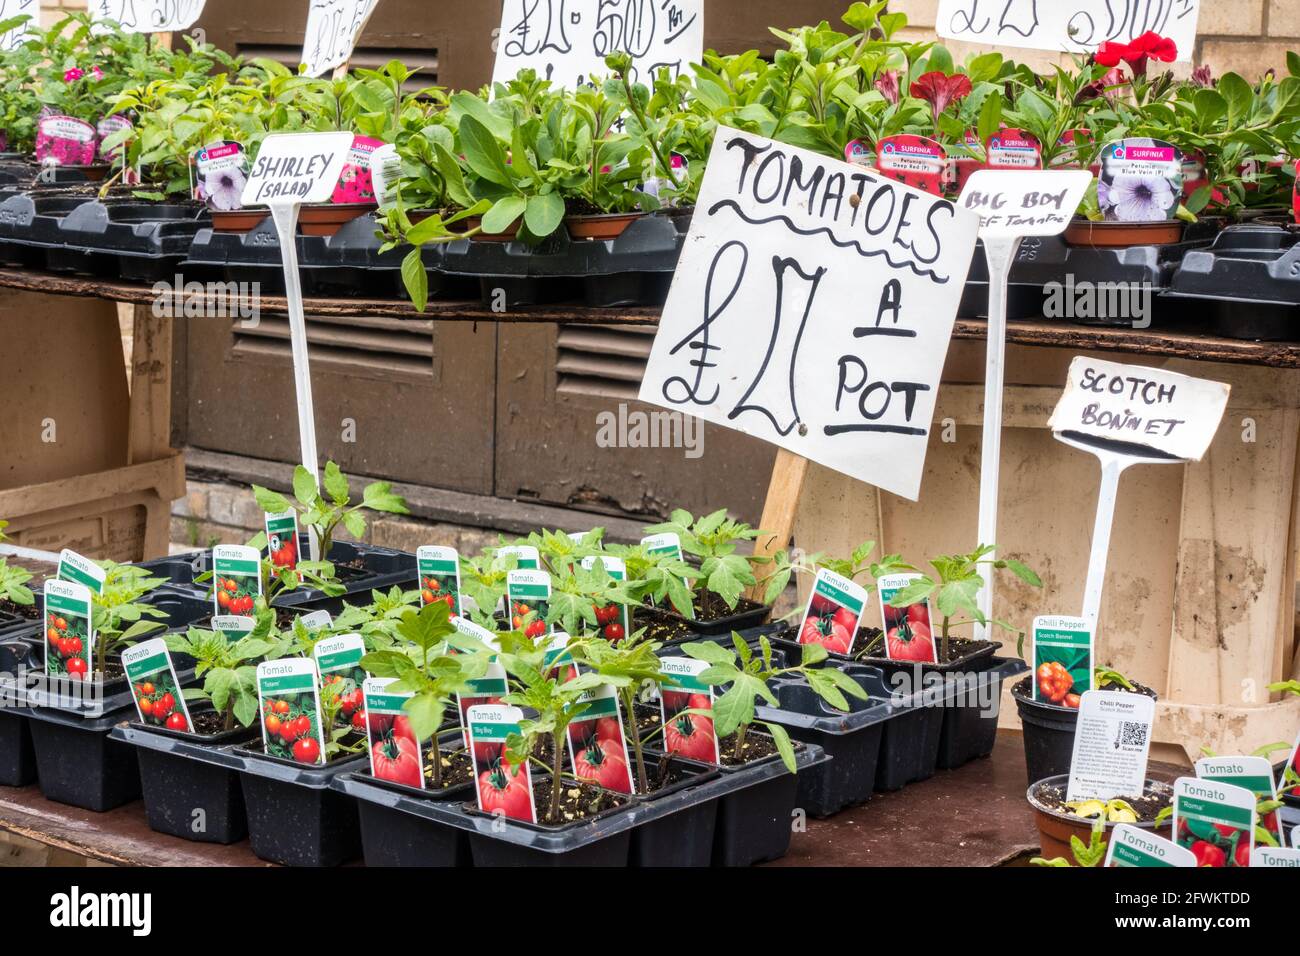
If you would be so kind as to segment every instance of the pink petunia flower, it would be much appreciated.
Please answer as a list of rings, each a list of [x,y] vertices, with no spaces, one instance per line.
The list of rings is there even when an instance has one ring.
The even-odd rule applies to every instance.
[[[879,91],[889,103],[897,105],[900,98],[899,73],[895,70],[884,70],[877,79],[875,83],[875,89]]]
[[[67,70],[64,75],[64,79],[65,83],[71,83],[80,80],[85,76],[84,71],[77,67],[72,67]]]

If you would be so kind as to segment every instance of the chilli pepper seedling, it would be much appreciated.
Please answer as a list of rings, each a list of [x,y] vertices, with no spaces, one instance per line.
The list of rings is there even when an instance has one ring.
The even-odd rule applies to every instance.
[[[1085,844],[1077,835],[1071,835],[1070,840],[1071,851],[1075,861],[1074,866],[1085,868],[1095,868],[1102,865],[1108,849],[1103,822],[1098,818],[1090,833],[1089,843]],[[1046,859],[1041,857],[1035,857],[1030,860],[1031,865],[1053,867],[1070,867],[1071,863],[1063,858]]]

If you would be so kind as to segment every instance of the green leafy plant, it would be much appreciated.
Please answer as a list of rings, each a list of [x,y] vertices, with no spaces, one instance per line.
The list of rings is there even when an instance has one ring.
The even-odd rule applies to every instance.
[[[245,727],[252,726],[258,715],[258,699],[256,683],[256,666],[260,661],[277,658],[283,649],[280,641],[271,638],[265,628],[233,641],[223,633],[191,627],[186,633],[173,633],[165,636],[167,647],[174,654],[188,655],[196,661],[196,676],[203,679],[202,687],[187,688],[184,693],[187,700],[209,702],[223,718],[223,731],[234,730],[236,723]]]
[[[772,563],[773,559],[737,554],[740,543],[758,538],[764,532],[729,517],[725,508],[695,519],[688,511],[678,509],[673,511],[668,522],[646,527],[647,535],[675,532],[679,537],[683,551],[700,559],[699,578],[696,584],[697,600],[686,606],[673,605],[683,615],[693,617],[701,589],[716,594],[731,611],[735,609],[745,588],[756,584],[755,567]]]
[[[0,601],[6,601],[19,606],[33,606],[35,597],[27,584],[33,577],[32,573],[26,569],[16,565],[10,565],[7,558],[0,556]],[[0,520],[0,544],[7,540],[3,530],[10,525],[8,521]],[[0,22],[0,28],[4,24]]]
[[[1077,835],[1071,835],[1070,840],[1071,851],[1074,858],[1074,866],[1089,868],[1099,867],[1104,861],[1108,847],[1105,837],[1104,823],[1098,819],[1090,834],[1089,844],[1085,844]],[[1031,865],[1069,868],[1072,864],[1064,858],[1045,859],[1041,857],[1031,859]]]

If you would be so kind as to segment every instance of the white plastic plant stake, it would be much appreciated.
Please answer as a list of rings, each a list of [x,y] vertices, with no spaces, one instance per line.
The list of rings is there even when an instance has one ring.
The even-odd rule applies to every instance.
[[[981,215],[980,231],[989,276],[989,297],[978,536],[978,545],[996,545],[1003,409],[1008,284],[1011,265],[1024,237],[1057,235],[1065,230],[1092,180],[1091,173],[1079,170],[980,170],[970,177],[957,204]],[[979,608],[986,620],[993,620],[993,575],[983,570],[984,585],[979,596]],[[975,639],[987,640],[988,625],[977,625]]]

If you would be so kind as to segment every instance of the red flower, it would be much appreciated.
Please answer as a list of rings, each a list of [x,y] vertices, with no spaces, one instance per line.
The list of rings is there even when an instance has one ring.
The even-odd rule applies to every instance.
[[[941,71],[933,71],[920,76],[910,87],[910,95],[930,103],[935,123],[948,106],[970,95],[972,91],[972,84],[967,76],[958,74],[950,76]]]
[[[875,82],[875,89],[879,91],[889,103],[896,105],[899,101],[900,97],[899,74],[894,70],[884,70]]]
[[[1075,98],[1075,105],[1104,96],[1110,99],[1114,99],[1116,93],[1120,87],[1126,85],[1127,81],[1121,69],[1115,68],[1109,70],[1103,77],[1081,88]]]
[[[1108,67],[1116,67],[1122,62],[1128,64],[1135,77],[1144,77],[1147,72],[1148,61],[1152,59],[1162,62],[1173,62],[1177,57],[1177,46],[1173,40],[1161,36],[1152,31],[1148,31],[1128,44],[1109,41],[1102,43],[1094,57],[1095,62]]]
[[[1204,65],[1194,69],[1192,73],[1192,81],[1195,86],[1206,88],[1212,88],[1214,85],[1214,79],[1211,67]]]

